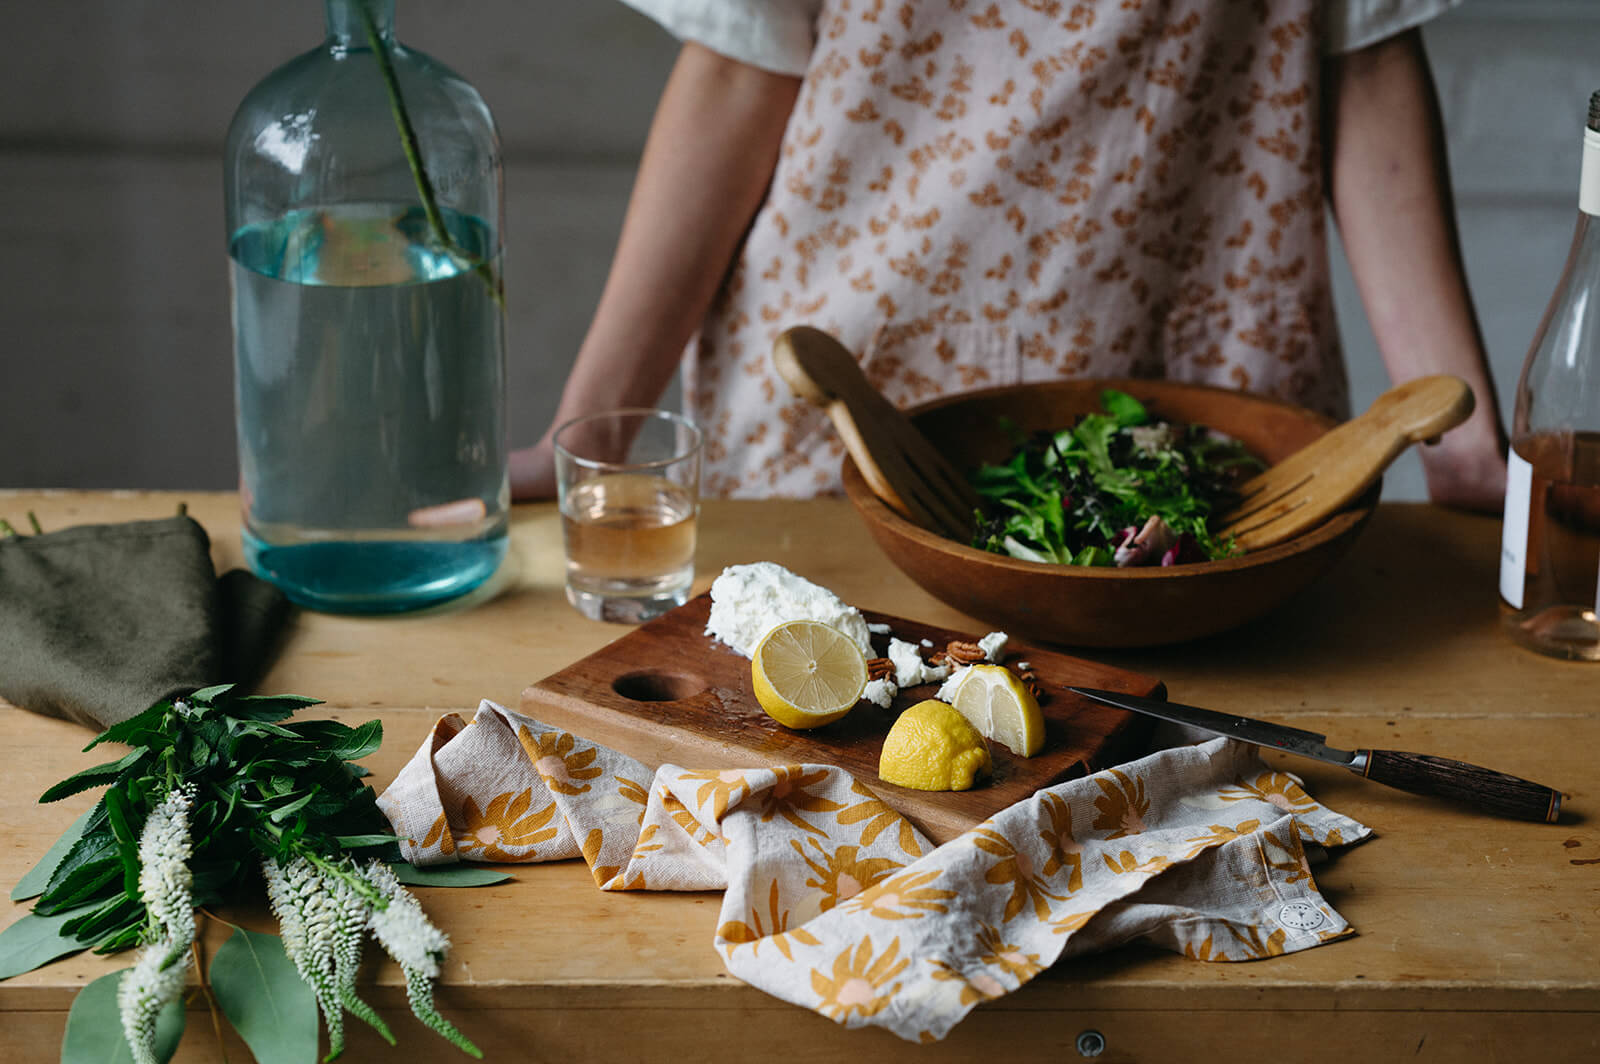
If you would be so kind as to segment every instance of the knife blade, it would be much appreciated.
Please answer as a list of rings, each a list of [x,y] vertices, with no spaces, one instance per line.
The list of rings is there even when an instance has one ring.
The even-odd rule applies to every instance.
[[[1067,690],[1094,701],[1253,744],[1281,750],[1341,766],[1361,776],[1410,793],[1435,796],[1471,805],[1493,815],[1554,824],[1559,815],[1563,794],[1553,789],[1515,776],[1452,759],[1400,751],[1377,749],[1342,750],[1328,746],[1324,735],[1283,725],[1158,699],[1112,691],[1071,686]]]

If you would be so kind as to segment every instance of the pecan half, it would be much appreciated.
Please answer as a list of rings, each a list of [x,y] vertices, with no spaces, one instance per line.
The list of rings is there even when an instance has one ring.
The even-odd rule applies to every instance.
[[[960,664],[970,665],[985,661],[987,656],[983,649],[976,643],[960,641],[952,641],[947,644],[946,653],[950,659]]]
[[[867,660],[867,672],[869,680],[875,680],[893,677],[897,671],[891,659],[884,657],[877,657]]]

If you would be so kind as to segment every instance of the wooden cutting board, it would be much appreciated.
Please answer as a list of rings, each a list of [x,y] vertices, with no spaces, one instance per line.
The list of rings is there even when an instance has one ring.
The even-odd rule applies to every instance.
[[[1005,649],[1003,664],[1026,662],[1037,676],[1046,726],[1045,748],[1033,758],[1014,757],[1003,745],[990,743],[995,772],[989,780],[966,792],[922,792],[879,781],[876,768],[883,738],[898,712],[937,691],[936,683],[903,689],[888,711],[864,701],[842,720],[818,729],[795,731],[776,723],[762,711],[753,695],[749,660],[704,633],[711,603],[708,592],[645,624],[589,656],[525,689],[521,698],[524,714],[630,756],[654,768],[664,763],[702,770],[819,762],[844,768],[936,842],[945,842],[1034,791],[1139,756],[1152,718],[1095,704],[1064,690],[1070,684],[1148,695],[1165,692],[1159,680],[1015,641]],[[893,636],[915,643],[925,639],[940,650],[952,640],[974,641],[984,633],[958,632],[863,610],[868,623],[889,625]],[[874,636],[874,647],[881,655],[889,637]]]

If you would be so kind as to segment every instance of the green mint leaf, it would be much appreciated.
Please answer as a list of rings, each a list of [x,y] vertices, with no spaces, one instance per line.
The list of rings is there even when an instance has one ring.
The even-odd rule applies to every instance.
[[[1130,395],[1115,389],[1107,389],[1102,392],[1101,399],[1102,407],[1115,421],[1119,427],[1124,427],[1146,424],[1149,419],[1148,412],[1142,403]]]
[[[82,836],[87,826],[96,813],[96,808],[91,808],[78,817],[51,846],[35,866],[27,872],[11,891],[10,898],[14,901],[26,900],[42,894],[47,887],[51,877],[66,855]]]
[[[172,702],[163,700],[140,713],[108,728],[92,740],[84,749],[86,751],[106,742],[124,743],[131,746],[149,745],[134,739],[150,735],[161,735],[164,730],[161,726],[165,717],[172,712]]]
[[[316,1059],[320,1025],[315,996],[284,952],[280,937],[236,928],[215,954],[209,971],[213,992],[219,1007],[252,1052],[258,1064],[306,1064]]]
[[[213,705],[218,697],[233,689],[234,684],[221,684],[204,688],[193,692],[184,700],[191,704],[200,703],[207,705]]]
[[[69,1011],[62,1043],[60,1064],[131,1064],[133,1057],[122,1030],[118,1001],[119,986],[129,969],[123,969],[98,978],[79,991]],[[167,1061],[174,1055],[182,1038],[186,1018],[182,998],[166,1005],[157,1018],[154,1049],[156,1060]]]
[[[143,749],[135,749],[117,761],[104,763],[82,771],[53,785],[38,799],[41,804],[51,803],[92,788],[110,784],[125,770],[145,756]]]

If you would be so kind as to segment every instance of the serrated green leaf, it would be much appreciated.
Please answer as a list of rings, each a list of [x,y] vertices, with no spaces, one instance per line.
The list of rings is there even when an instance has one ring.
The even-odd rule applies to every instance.
[[[135,749],[117,761],[104,763],[82,771],[53,785],[38,799],[41,804],[51,803],[92,788],[112,783],[122,771],[134,764],[146,754],[142,749]]]
[[[196,691],[190,694],[185,701],[203,703],[209,705],[214,704],[216,698],[232,689],[235,685],[230,683],[210,686]]]
[[[478,887],[503,882],[514,878],[509,874],[499,870],[464,864],[456,864],[416,867],[407,862],[395,862],[390,865],[400,883],[411,886],[462,887]]]
[[[246,696],[230,701],[229,712],[235,718],[248,721],[277,721],[285,719],[301,708],[312,705],[320,704],[320,700],[297,695],[275,695],[271,696]]]
[[[218,950],[209,970],[213,993],[220,1008],[253,1053],[258,1064],[310,1064],[316,1059],[320,1026],[314,992],[303,982],[277,936],[237,928]]]
[[[38,896],[45,890],[54,871],[82,835],[97,811],[96,807],[92,807],[76,819],[51,846],[37,864],[21,878],[9,894],[12,901],[21,901]]]
[[[113,841],[107,854],[78,865],[58,883],[54,881],[34,908],[42,915],[50,915],[94,900],[107,885],[121,878],[122,862]]]
[[[118,987],[128,968],[99,977],[79,991],[69,1011],[61,1049],[60,1064],[132,1064],[133,1058],[122,1031],[118,1002]],[[157,1018],[154,1049],[157,1061],[167,1061],[174,1055],[183,1035],[186,1019],[182,998],[166,1005]]]
[[[63,956],[83,951],[88,945],[63,932],[64,924],[86,911],[81,908],[47,916],[27,913],[0,932],[0,981],[30,971]]]
[[[145,744],[130,742],[132,737],[157,730],[157,726],[172,708],[171,702],[164,700],[135,715],[114,725],[102,732],[83,748],[86,751],[106,742],[118,742],[136,746]]]
[[[342,761],[358,761],[370,755],[381,747],[383,737],[381,721],[375,719],[368,721],[353,729],[343,741],[327,749],[327,756]]]

